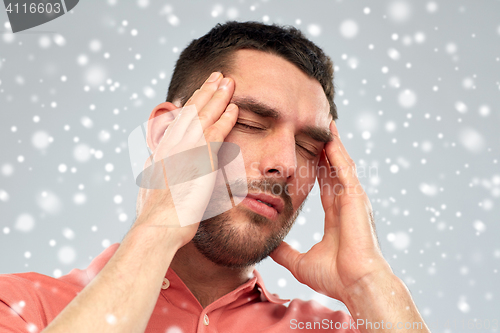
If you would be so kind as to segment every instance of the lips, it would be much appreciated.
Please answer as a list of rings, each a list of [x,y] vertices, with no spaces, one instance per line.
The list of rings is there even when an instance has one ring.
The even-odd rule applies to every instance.
[[[246,197],[254,200],[259,201],[268,206],[273,208],[278,212],[276,213],[280,213],[282,212],[284,208],[284,204],[282,199],[268,194],[262,193],[248,193]]]

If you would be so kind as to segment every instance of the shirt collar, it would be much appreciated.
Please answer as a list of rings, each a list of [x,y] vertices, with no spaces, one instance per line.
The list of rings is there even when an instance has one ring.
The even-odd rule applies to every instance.
[[[257,297],[262,301],[267,301],[276,304],[284,304],[291,300],[279,298],[276,294],[270,293],[265,287],[263,280],[259,272],[254,269],[248,281],[241,285],[231,292],[223,296],[208,306],[207,308],[217,308],[234,303],[235,306],[254,301]],[[187,310],[194,313],[198,313],[203,310],[198,301],[177,274],[170,267],[164,276],[170,281],[170,285],[167,290],[162,290],[161,293],[167,300],[176,306]],[[92,261],[85,271],[89,283],[99,273],[116,251],[120,244],[116,243],[107,248]]]
[[[259,290],[262,294],[269,302],[278,304],[282,304],[286,303],[290,301],[289,299],[283,299],[279,298],[277,294],[272,294],[266,289],[262,278],[260,274],[257,270],[254,269],[253,273],[255,277],[255,282],[259,289]]]

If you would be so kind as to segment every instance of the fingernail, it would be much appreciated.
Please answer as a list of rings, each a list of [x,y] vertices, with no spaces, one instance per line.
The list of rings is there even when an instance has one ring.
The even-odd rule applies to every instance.
[[[216,80],[220,77],[221,73],[219,72],[215,72],[211,74],[209,78],[208,78],[206,82],[212,83],[213,82],[218,81]]]
[[[230,79],[228,78],[224,78],[220,83],[218,89],[225,89],[229,83]]]
[[[226,109],[226,111],[232,111],[236,110],[237,106],[236,105],[231,103],[231,105],[230,103]]]

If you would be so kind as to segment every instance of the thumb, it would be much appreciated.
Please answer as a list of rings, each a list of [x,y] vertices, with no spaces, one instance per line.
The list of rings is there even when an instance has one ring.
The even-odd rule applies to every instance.
[[[270,255],[273,260],[279,264],[286,268],[295,276],[297,266],[299,262],[303,255],[303,254],[293,248],[287,243],[284,240]]]

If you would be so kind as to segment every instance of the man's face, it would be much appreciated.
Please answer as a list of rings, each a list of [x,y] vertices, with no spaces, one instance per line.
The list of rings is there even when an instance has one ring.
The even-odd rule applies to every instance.
[[[239,115],[237,123],[225,141],[235,143],[240,147],[245,163],[249,194],[267,193],[280,202],[272,207],[265,207],[255,199],[248,198],[229,211],[201,223],[193,242],[200,251],[212,261],[225,266],[239,267],[253,264],[268,256],[271,251],[278,246],[290,229],[315,181],[317,165],[324,146],[324,140],[328,138],[328,126],[331,119],[329,112],[329,104],[319,81],[309,77],[295,66],[283,58],[259,51],[251,50],[239,50],[234,55],[234,70],[228,76],[235,80],[235,91],[231,101],[239,106]]]

